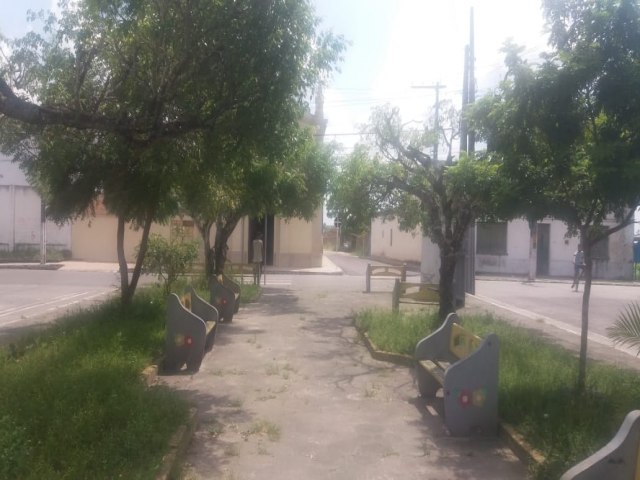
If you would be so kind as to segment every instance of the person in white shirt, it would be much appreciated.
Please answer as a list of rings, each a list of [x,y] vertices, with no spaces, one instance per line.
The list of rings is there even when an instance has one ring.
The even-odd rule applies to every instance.
[[[259,232],[254,239],[252,243],[252,260],[253,266],[254,284],[260,285],[260,280],[262,272],[263,252],[263,245],[262,236]]]

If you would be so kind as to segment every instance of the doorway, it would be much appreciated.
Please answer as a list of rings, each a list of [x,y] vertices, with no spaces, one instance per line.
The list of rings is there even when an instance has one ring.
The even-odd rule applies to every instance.
[[[536,268],[538,276],[549,276],[550,246],[550,224],[537,224],[537,263]]]
[[[253,257],[253,241],[259,233],[260,235],[261,233],[265,249],[265,265],[273,265],[274,253],[274,215],[266,215],[266,217],[257,218],[253,218],[249,221],[248,242],[248,258],[249,263]]]

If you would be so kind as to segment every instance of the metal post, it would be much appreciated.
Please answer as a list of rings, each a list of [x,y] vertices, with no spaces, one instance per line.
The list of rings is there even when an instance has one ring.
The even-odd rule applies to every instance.
[[[268,216],[269,215],[265,214],[264,221],[264,233],[265,233],[263,245],[263,258],[264,266],[262,270],[263,270],[263,285],[266,285],[266,277],[267,255],[268,232]]]
[[[46,264],[47,259],[46,254],[46,216],[45,203],[43,199],[41,199],[41,230],[40,241],[41,253],[40,257],[41,257],[40,263],[43,265]]]

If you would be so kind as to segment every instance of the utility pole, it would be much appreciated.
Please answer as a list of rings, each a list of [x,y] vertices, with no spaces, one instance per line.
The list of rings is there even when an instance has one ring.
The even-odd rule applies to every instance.
[[[434,89],[436,93],[435,106],[435,111],[434,128],[435,132],[434,153],[434,160],[437,161],[438,159],[438,150],[439,128],[439,102],[440,104],[439,96],[439,92],[441,88],[446,88],[446,85],[443,85],[438,82],[434,85],[423,85],[415,86],[412,88],[427,89]]]
[[[465,109],[469,102],[469,45],[465,46],[464,59],[463,87],[462,94],[462,113],[460,121],[460,152],[468,152],[468,125],[464,115]]]
[[[468,103],[471,104],[475,103],[475,62],[474,17],[474,11],[472,6],[470,12],[470,32],[469,55],[469,60],[468,58],[469,66],[468,89]],[[472,154],[475,150],[475,131],[468,131],[468,152]]]
[[[466,111],[468,106],[475,102],[475,78],[474,17],[473,8],[470,9],[470,37],[469,44],[465,48],[464,74],[463,79],[462,106],[463,115]],[[462,118],[460,132],[460,150],[470,153],[475,152],[475,132],[469,130],[467,122]]]

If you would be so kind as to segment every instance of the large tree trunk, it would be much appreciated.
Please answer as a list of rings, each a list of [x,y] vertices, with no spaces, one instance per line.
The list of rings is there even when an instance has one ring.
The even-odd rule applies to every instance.
[[[117,253],[119,266],[121,299],[122,303],[125,303],[124,299],[125,295],[129,288],[128,267],[124,251],[124,241],[126,222],[125,218],[120,215],[117,218],[118,221],[117,226]]]
[[[121,283],[121,301],[122,305],[126,306],[130,304],[136,289],[142,269],[142,265],[148,248],[148,241],[151,225],[153,221],[155,209],[149,210],[145,219],[141,241],[139,248],[138,254],[130,282],[129,281],[128,267],[124,250],[124,241],[126,222],[123,216],[118,216],[117,245],[118,260],[119,264]]]
[[[228,240],[236,227],[240,219],[240,216],[234,216],[234,217],[216,222],[216,233],[214,241],[214,274],[217,275],[222,274],[227,260]]]
[[[206,278],[210,278],[214,273],[214,267],[215,263],[214,252],[212,251],[210,237],[210,232],[213,225],[213,221],[205,221],[201,222],[195,221],[202,238],[204,247],[205,274]]]
[[[456,251],[449,245],[441,245],[440,247],[439,292],[440,296],[439,311],[439,318],[443,321],[449,313],[455,312],[454,284],[456,261]]]

